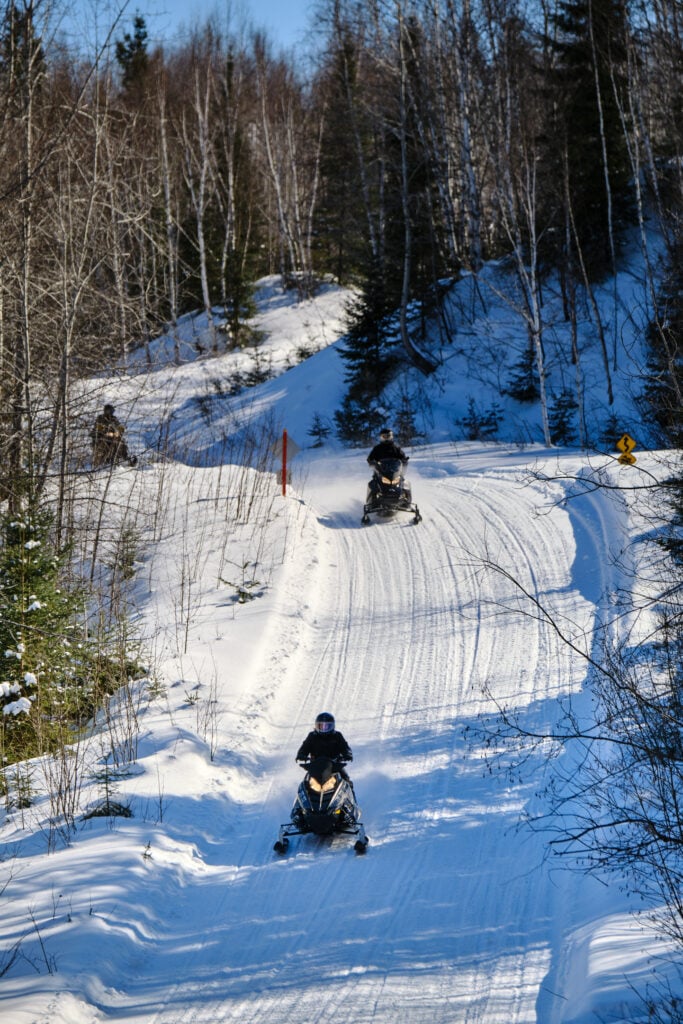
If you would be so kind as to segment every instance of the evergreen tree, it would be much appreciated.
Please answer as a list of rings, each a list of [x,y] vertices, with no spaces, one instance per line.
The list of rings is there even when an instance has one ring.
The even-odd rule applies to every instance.
[[[16,114],[22,112],[26,99],[26,88],[29,84],[33,87],[44,78],[46,71],[46,62],[44,50],[37,23],[35,5],[31,4],[20,10],[13,0],[6,5],[0,28],[0,79],[11,111]]]
[[[655,443],[666,447],[683,448],[683,240],[672,248],[668,269],[659,292],[655,316],[649,325],[646,336],[648,349],[645,386],[641,398],[641,407],[648,421],[655,425]]]
[[[408,360],[425,372],[431,372],[435,367],[414,342],[416,333],[424,340],[429,317],[439,296],[434,284],[441,272],[435,231],[430,166],[419,129],[420,107],[426,104],[421,70],[422,50],[421,28],[416,18],[400,19],[395,27],[395,49],[390,52],[397,66],[382,77],[383,103],[374,126],[375,167],[379,175],[372,195],[374,220],[379,227],[374,246],[368,245],[360,266],[361,290],[350,312],[350,325],[342,355],[347,365],[348,395],[338,422],[340,436],[349,440],[374,436],[387,411],[372,413],[372,409],[381,409],[381,394],[401,363]]]
[[[323,446],[325,442],[332,432],[332,428],[328,421],[322,417],[319,412],[315,412],[310,426],[306,434],[313,439],[312,448],[319,448]]]
[[[641,407],[648,420],[655,425],[655,443],[673,450],[676,470],[665,483],[667,505],[670,517],[669,527],[663,539],[663,545],[679,568],[683,565],[683,466],[680,455],[683,444],[683,240],[677,239],[671,250],[667,272],[660,288],[655,313],[647,332],[648,351],[647,378],[641,400]]]
[[[133,34],[127,32],[122,40],[117,40],[115,50],[116,59],[121,69],[122,75],[122,85],[127,94],[131,94],[140,91],[143,86],[149,65],[148,44],[148,34],[144,17],[139,12],[135,15]]]
[[[383,273],[378,269],[376,274],[369,273],[357,298],[350,308],[350,326],[340,353],[347,366],[345,378],[348,388],[341,413],[335,416],[340,438],[347,441],[368,440],[375,435],[381,425],[385,414],[379,409],[382,392],[394,375],[400,362],[400,345],[396,315],[398,297],[394,289],[387,295]]]
[[[429,155],[425,148],[420,125],[427,121],[429,108],[433,100],[430,94],[430,83],[425,78],[426,56],[424,52],[422,27],[416,17],[409,17],[399,29],[404,35],[406,107],[405,128],[406,181],[401,180],[401,186],[407,193],[402,220],[407,215],[410,221],[410,298],[416,298],[425,306],[430,304],[434,283],[447,269],[441,262],[436,234],[438,228],[433,199],[434,186]]]
[[[0,725],[0,745],[5,764],[27,758],[50,748],[53,735],[53,715],[57,708],[73,698],[71,684],[76,673],[77,644],[83,637],[77,626],[75,614],[77,597],[60,587],[61,560],[50,542],[51,517],[46,513],[37,512],[5,516],[0,526],[0,653],[3,665],[0,698],[3,713]]]
[[[566,180],[559,203],[565,212],[564,223],[557,225],[558,236],[564,237],[565,223],[571,223],[572,249],[579,248],[589,277],[597,281],[614,269],[613,261],[625,228],[634,221],[634,200],[631,182],[632,173],[624,131],[626,49],[629,31],[626,0],[562,0],[554,20],[557,31],[553,44],[558,60],[555,79],[559,129],[556,141],[558,158],[555,175],[558,184]]]
[[[424,439],[425,435],[418,427],[416,421],[416,410],[423,411],[423,404],[419,395],[402,390],[400,402],[393,418],[395,425],[395,433],[399,440],[399,443],[403,446],[415,444]]]
[[[386,411],[382,404],[377,400],[366,402],[354,398],[348,393],[344,398],[340,409],[335,411],[334,418],[339,438],[346,443],[354,445],[363,444],[372,444],[376,442],[379,432],[386,421]]]
[[[358,44],[350,27],[345,24],[337,23],[330,52],[320,78],[320,87],[325,113],[320,163],[320,197],[317,214],[316,251],[316,264],[321,270],[331,272],[341,283],[356,280],[368,245],[361,229],[365,218],[362,186],[359,173],[358,133],[360,129],[358,105],[360,92]]]
[[[0,757],[6,765],[38,755],[70,741],[72,726],[82,724],[90,718],[104,693],[113,691],[125,681],[127,666],[115,667],[90,644],[85,623],[85,598],[81,588],[65,583],[68,550],[56,550],[53,540],[53,516],[43,509],[6,515],[0,520],[0,659],[3,665],[0,686]]]
[[[533,346],[529,343],[518,361],[512,368],[510,377],[504,393],[522,403],[530,403],[538,401],[540,393],[536,357]]]
[[[566,387],[552,400],[548,416],[551,442],[555,445],[574,445],[577,440],[577,430],[575,418],[578,405],[573,392]]]
[[[497,403],[493,403],[489,409],[481,410],[471,395],[468,400],[468,408],[465,416],[455,421],[457,425],[463,430],[467,440],[474,441],[478,440],[487,441],[495,438],[503,417],[502,411]]]

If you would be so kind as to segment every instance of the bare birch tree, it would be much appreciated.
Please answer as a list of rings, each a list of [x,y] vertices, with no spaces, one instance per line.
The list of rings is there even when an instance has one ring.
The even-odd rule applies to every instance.
[[[215,325],[208,267],[209,255],[206,231],[206,219],[215,186],[212,170],[212,162],[214,139],[214,129],[212,117],[213,66],[214,44],[211,34],[207,33],[203,39],[197,40],[193,50],[190,71],[190,106],[181,114],[180,135],[182,142],[182,153],[184,180],[190,197],[196,233],[198,268],[204,312],[207,318],[212,349],[217,350],[218,338]]]
[[[255,41],[255,55],[259,110],[258,138],[262,154],[263,166],[274,201],[281,246],[281,273],[292,272],[301,279],[306,292],[313,273],[311,241],[318,191],[323,110],[313,108],[291,70],[280,61],[274,61],[269,57],[264,39],[258,37]]]

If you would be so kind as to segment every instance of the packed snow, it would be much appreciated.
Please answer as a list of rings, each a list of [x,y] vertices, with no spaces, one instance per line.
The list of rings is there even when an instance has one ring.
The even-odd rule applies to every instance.
[[[344,450],[332,435],[316,448],[309,433],[314,413],[330,423],[345,386],[339,349],[346,294],[330,284],[313,300],[299,301],[268,278],[257,294],[270,379],[241,392],[229,386],[254,353],[206,353],[200,320],[188,318],[179,327],[183,356],[165,335],[122,377],[91,382],[91,410],[110,399],[125,416],[139,466],[83,475],[84,504],[106,493],[111,508],[124,509],[139,538],[129,598],[135,634],[143,638],[149,669],[79,746],[81,812],[75,833],[49,826],[54,813],[35,764],[33,804],[4,813],[0,936],[2,1020],[10,1024],[215,1024],[366,1024],[586,1024],[645,1020],[641,994],[670,953],[633,910],[617,879],[597,882],[548,857],[546,837],[522,824],[540,806],[553,762],[542,745],[518,772],[489,771],[490,745],[481,729],[505,705],[534,733],[553,726],[561,700],[588,702],[586,659],[614,592],[627,585],[614,556],[638,530],[626,502],[598,489],[567,499],[582,472],[602,468],[612,482],[658,471],[658,453],[637,451],[637,466],[623,467],[614,455],[543,449],[535,425],[515,444],[511,412],[500,443],[465,442],[453,428],[460,364],[433,386],[430,436],[410,449],[409,476],[423,519],[419,526],[399,515],[362,527],[360,521],[368,473],[365,450]],[[348,839],[295,838],[284,858],[272,851],[279,825],[287,820],[301,774],[293,755],[319,711],[330,711],[355,752],[351,770],[371,845],[358,857]],[[272,464],[261,474],[229,461],[246,423],[286,429],[299,448],[284,495]],[[102,796],[101,767],[117,749],[116,802],[133,816],[89,816]],[[520,588],[551,613],[573,646],[529,606]],[[461,416],[474,387],[471,376],[459,399]],[[250,514],[235,508],[247,488]],[[158,455],[162,434],[172,454]],[[498,329],[513,334],[510,314]]]

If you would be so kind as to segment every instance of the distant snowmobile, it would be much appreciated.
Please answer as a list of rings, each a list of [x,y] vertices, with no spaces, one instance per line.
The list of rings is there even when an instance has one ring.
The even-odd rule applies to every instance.
[[[340,774],[345,764],[326,757],[319,757],[302,765],[306,770],[306,774],[299,786],[295,803],[291,811],[290,822],[281,825],[278,838],[273,849],[281,855],[287,851],[290,837],[297,835],[314,834],[318,836],[332,836],[336,834],[345,834],[358,836],[353,849],[360,854],[365,853],[369,841],[363,826],[360,822],[361,810],[356,800],[352,784]]]
[[[361,521],[364,525],[370,522],[370,515],[375,513],[381,516],[388,516],[398,512],[408,512],[413,514],[413,521],[416,525],[422,519],[417,505],[412,502],[412,495],[410,484],[405,480],[402,462],[398,459],[389,458],[373,464],[373,476],[369,483]]]

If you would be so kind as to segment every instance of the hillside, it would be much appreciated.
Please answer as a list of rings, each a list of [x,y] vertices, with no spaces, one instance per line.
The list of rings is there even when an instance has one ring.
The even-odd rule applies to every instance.
[[[2,980],[3,1018],[12,1024],[284,1022],[565,1024],[646,1019],[639,998],[663,949],[634,917],[620,886],[594,882],[546,858],[545,836],[520,826],[525,814],[540,814],[553,762],[541,746],[519,772],[489,771],[490,744],[480,732],[501,704],[514,709],[531,733],[549,729],[559,712],[559,699],[570,699],[578,715],[591,713],[585,653],[614,593],[632,586],[612,555],[643,528],[624,503],[599,490],[566,502],[574,476],[601,466],[612,482],[661,472],[657,452],[640,454],[636,468],[619,466],[612,456],[553,450],[511,434],[495,445],[464,441],[449,426],[472,392],[490,399],[489,383],[453,364],[431,386],[432,436],[411,449],[410,476],[424,522],[392,519],[362,529],[359,518],[368,474],[364,452],[343,450],[333,439],[315,449],[308,434],[314,410],[331,416],[342,390],[339,342],[343,294],[332,288],[315,301],[295,306],[267,288],[263,315],[273,312],[263,350],[274,377],[231,397],[229,384],[244,353],[196,358],[177,368],[164,359],[123,379],[97,381],[92,404],[108,395],[126,415],[141,467],[84,478],[84,503],[105,495],[140,538],[129,592],[133,622],[151,656],[147,678],[132,685],[78,750],[83,812],[102,799],[102,765],[118,750],[117,800],[133,817],[80,818],[75,834],[59,829],[36,764],[34,804],[3,815],[4,881],[0,952],[18,954]],[[353,776],[371,843],[366,857],[356,857],[346,842],[295,841],[284,859],[271,851],[279,823],[286,820],[300,774],[292,758],[319,710],[331,710],[354,749]],[[247,420],[287,428],[300,446],[288,495],[283,497],[272,474],[259,475],[229,460]],[[512,579],[549,610],[577,648],[568,647],[544,619],[530,613]],[[162,426],[171,454],[158,457]],[[249,516],[234,507],[249,492]],[[321,350],[297,363],[302,346]],[[569,745],[555,755],[572,763]]]

